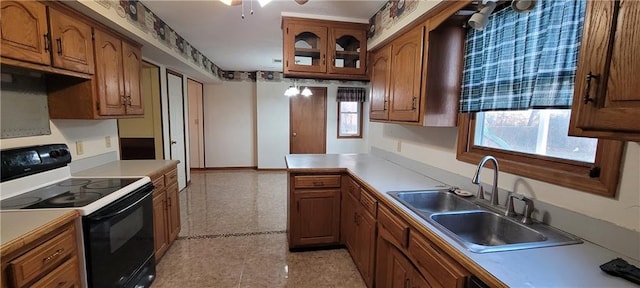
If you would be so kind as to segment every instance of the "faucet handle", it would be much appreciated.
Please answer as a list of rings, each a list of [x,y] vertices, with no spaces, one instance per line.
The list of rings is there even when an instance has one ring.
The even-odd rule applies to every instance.
[[[524,224],[529,224],[533,223],[531,216],[534,209],[534,204],[531,199],[519,194],[512,193],[508,196],[506,205],[507,209],[505,213],[506,216],[514,217],[518,214],[515,212],[513,200],[515,198],[524,202],[525,204],[523,215],[521,222]]]
[[[507,197],[506,208],[505,216],[514,217],[517,215],[514,208],[513,197],[514,199],[513,193],[512,193]]]
[[[532,200],[528,198],[523,196],[521,200],[525,202],[525,206],[523,216],[522,223],[525,224],[529,224],[533,223],[531,216],[532,213],[534,209],[534,204]]]

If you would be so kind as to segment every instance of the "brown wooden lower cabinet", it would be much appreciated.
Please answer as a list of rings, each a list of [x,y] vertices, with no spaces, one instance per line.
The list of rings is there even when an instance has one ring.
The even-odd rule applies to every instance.
[[[470,276],[469,272],[419,231],[397,210],[388,207],[378,202],[384,200],[376,193],[365,190],[366,184],[359,183],[348,175],[322,175],[289,173],[288,220],[289,248],[328,247],[343,243],[349,252],[367,287],[414,287],[418,288],[429,287],[465,287]]]
[[[340,207],[340,190],[336,189],[328,189],[324,190],[318,189],[312,190],[304,190],[294,192],[295,206],[295,230],[293,234],[293,246],[308,246],[338,244],[340,227],[339,223]]]
[[[382,256],[378,258],[378,270],[377,274],[376,287],[403,288],[425,288],[432,287],[420,274],[418,270],[414,266],[407,257],[394,246],[388,242],[383,238],[378,238],[378,254]]]
[[[155,257],[157,262],[162,257],[169,247],[177,237],[180,231],[180,220],[179,199],[177,179],[177,173],[176,166],[172,166],[169,170],[163,170],[156,174],[151,176],[152,181],[155,188],[153,194],[153,208],[154,230],[154,237]]]
[[[377,202],[363,189],[349,177],[343,192],[344,209],[343,213],[343,226],[344,242],[364,280],[368,287],[373,287],[375,271],[375,254],[376,232],[376,218],[375,218]],[[358,187],[360,193],[352,193],[354,187]]]
[[[3,251],[13,251],[2,254],[2,271],[0,278],[3,287],[81,287],[80,276],[80,268],[78,258],[78,251],[77,232],[74,220],[78,217],[76,213],[74,217],[68,218],[66,223],[54,224],[61,226],[52,231],[39,236],[27,237],[20,243],[17,249],[3,247]]]
[[[470,273],[438,247],[419,232],[414,229],[387,207],[381,206],[378,221],[378,233],[376,283],[377,287],[465,287]],[[397,286],[400,279],[404,279],[407,286]]]
[[[289,245],[289,249],[336,245],[340,244],[341,185],[341,175],[337,174],[307,174],[301,175],[290,172],[288,185],[289,189],[288,198],[288,218],[287,225]]]

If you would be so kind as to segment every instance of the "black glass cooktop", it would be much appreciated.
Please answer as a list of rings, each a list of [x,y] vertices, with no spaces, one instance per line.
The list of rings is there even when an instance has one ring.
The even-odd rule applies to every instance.
[[[142,178],[69,178],[69,179],[6,199],[0,201],[0,209],[26,209],[49,208],[64,208],[83,207],[136,181]]]

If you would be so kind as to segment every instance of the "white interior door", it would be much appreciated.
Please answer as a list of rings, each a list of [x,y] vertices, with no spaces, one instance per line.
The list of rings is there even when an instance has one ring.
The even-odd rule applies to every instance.
[[[186,147],[185,134],[184,111],[184,107],[183,80],[181,75],[169,72],[167,74],[167,83],[169,119],[169,125],[170,131],[169,135],[170,145],[170,159],[181,161],[178,165],[178,185],[180,190],[186,187]]]

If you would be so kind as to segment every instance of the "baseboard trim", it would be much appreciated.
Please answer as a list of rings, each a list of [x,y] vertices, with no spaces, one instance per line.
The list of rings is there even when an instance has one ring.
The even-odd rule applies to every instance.
[[[286,173],[287,169],[285,168],[257,168],[258,171],[285,171]]]
[[[198,171],[217,170],[258,170],[257,167],[258,166],[237,166],[233,167],[216,167],[196,168],[189,168],[193,171]]]

